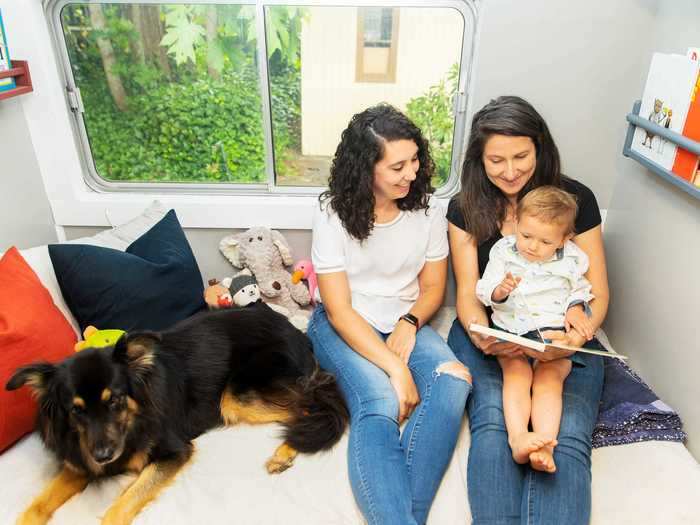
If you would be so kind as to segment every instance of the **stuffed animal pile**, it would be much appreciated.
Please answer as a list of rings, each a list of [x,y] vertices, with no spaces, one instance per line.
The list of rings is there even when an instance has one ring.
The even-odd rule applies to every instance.
[[[290,273],[285,267],[293,265],[291,250],[285,238],[277,231],[262,227],[254,227],[242,233],[225,237],[219,244],[219,249],[233,266],[242,270],[231,277],[219,281],[211,280],[210,285],[205,291],[205,300],[211,308],[232,307],[244,307],[262,301],[275,310],[286,316],[294,326],[305,332],[308,323],[309,312],[302,308],[312,303],[312,295],[302,279],[310,283],[315,282],[310,261],[300,261],[294,268],[295,274]]]

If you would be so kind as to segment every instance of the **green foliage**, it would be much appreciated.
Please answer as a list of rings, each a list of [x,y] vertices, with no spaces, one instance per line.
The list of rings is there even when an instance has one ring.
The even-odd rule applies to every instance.
[[[175,60],[178,65],[190,61],[195,62],[195,47],[199,45],[203,40],[205,29],[198,23],[194,22],[195,7],[188,5],[173,5],[165,8],[165,21],[167,31],[161,42],[161,45],[168,47],[168,53],[174,56]]]
[[[87,6],[75,4],[63,9],[62,18],[75,78],[83,96],[85,122],[96,169],[101,176],[109,180],[148,181],[266,183],[261,104],[256,63],[255,10],[253,6],[197,5],[143,6],[144,11],[156,9],[163,24],[164,36],[161,42],[171,58],[169,71],[164,71],[155,58],[145,62],[135,55],[135,44],[142,38],[131,19],[131,12],[127,5],[104,5],[105,27],[99,31],[92,28]],[[283,172],[289,149],[299,149],[300,111],[299,39],[302,9],[270,7],[275,21],[270,28],[273,34],[283,34],[280,44],[293,45],[294,53],[271,48],[270,95],[272,102],[276,158]],[[110,94],[97,41],[98,37],[108,39],[112,45],[116,62],[111,71],[121,79],[129,100],[127,112],[118,111]],[[217,31],[214,39],[206,35],[207,17],[215,16]],[[220,73],[215,78],[208,76],[212,68]]]
[[[452,145],[454,129],[454,116],[452,100],[457,88],[459,73],[459,64],[454,64],[450,69],[445,79],[441,80],[437,85],[431,86],[423,95],[411,99],[406,105],[406,114],[421,129],[423,134],[430,144],[431,153],[436,165],[436,173],[432,184],[437,187],[445,183],[450,174]]]
[[[185,84],[166,84],[131,100],[129,112],[123,113],[115,108],[105,87],[94,86],[84,98],[87,118],[87,126],[96,167],[101,176],[109,180],[151,181],[214,182],[265,182],[263,137],[260,110],[260,99],[253,70],[235,73],[228,72],[216,81],[205,79]]]

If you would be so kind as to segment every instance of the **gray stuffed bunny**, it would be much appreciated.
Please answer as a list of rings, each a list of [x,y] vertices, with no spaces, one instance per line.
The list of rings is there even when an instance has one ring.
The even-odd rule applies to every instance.
[[[220,241],[219,249],[235,268],[250,268],[257,281],[260,292],[267,303],[277,304],[286,308],[293,314],[299,310],[301,306],[310,304],[310,296],[307,287],[302,283],[292,284],[290,272],[284,267],[292,265],[293,261],[290,248],[283,236],[277,231],[262,227],[254,227],[242,233],[225,237]]]

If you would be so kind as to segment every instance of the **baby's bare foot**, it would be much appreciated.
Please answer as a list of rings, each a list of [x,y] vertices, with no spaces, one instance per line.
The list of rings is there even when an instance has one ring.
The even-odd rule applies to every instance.
[[[533,469],[549,473],[554,473],[556,470],[556,466],[553,457],[553,446],[543,446],[543,447],[529,454],[529,458],[530,464]]]
[[[553,441],[533,432],[525,432],[509,439],[509,442],[512,452],[513,459],[520,464],[528,463],[531,454],[536,451],[547,445],[551,445]]]

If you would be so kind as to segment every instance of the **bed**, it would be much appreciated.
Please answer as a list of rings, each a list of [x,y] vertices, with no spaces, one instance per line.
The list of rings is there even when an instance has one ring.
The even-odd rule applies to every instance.
[[[207,524],[230,523],[253,524],[362,524],[363,519],[353,499],[348,479],[346,463],[347,435],[329,452],[311,456],[299,456],[292,468],[279,475],[269,476],[262,466],[279,442],[280,428],[274,425],[241,426],[212,431],[198,438],[193,459],[170,486],[135,519],[136,524]],[[592,525],[612,525],[648,523],[700,524],[700,467],[682,443],[655,441],[595,449],[593,453]],[[44,448],[37,434],[32,432],[0,455],[0,525],[11,524],[59,468]],[[465,524],[471,520],[467,498],[466,467],[470,438],[465,417],[454,455],[442,482],[428,520],[433,525]],[[99,523],[101,516],[134,477],[124,475],[91,485],[60,508],[50,523],[68,525]],[[21,252],[52,297],[55,304],[76,330],[77,325],[62,297],[45,246]],[[149,217],[148,210],[138,221],[93,238],[88,241],[122,250],[162,215],[161,210]],[[445,338],[456,313],[453,307],[443,307],[430,324]]]

